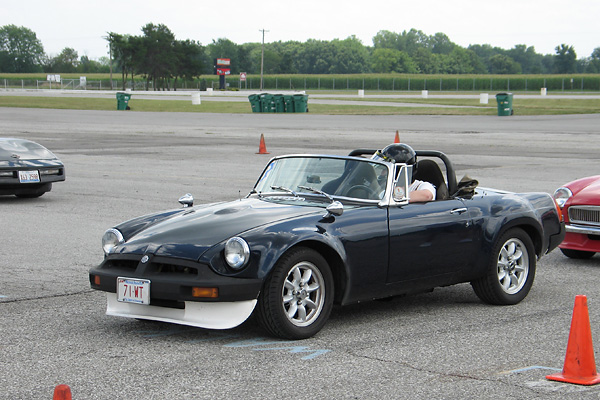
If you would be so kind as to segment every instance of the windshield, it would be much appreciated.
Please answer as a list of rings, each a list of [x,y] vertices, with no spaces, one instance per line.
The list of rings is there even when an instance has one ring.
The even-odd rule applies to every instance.
[[[341,158],[297,156],[273,160],[267,167],[254,188],[259,193],[282,191],[309,193],[316,191],[321,191],[329,195],[360,199],[379,200],[384,197],[386,188],[388,169],[386,165],[368,160],[357,160]]]
[[[13,160],[17,159],[26,160],[43,160],[56,159],[55,155],[44,147],[34,142],[20,139],[6,138],[0,138],[0,160]]]

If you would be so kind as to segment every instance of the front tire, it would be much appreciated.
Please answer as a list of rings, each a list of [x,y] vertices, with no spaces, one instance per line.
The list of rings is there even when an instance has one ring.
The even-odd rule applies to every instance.
[[[506,231],[494,244],[487,268],[487,272],[485,276],[471,283],[476,295],[484,302],[497,305],[513,305],[518,303],[526,297],[530,290],[534,280],[536,265],[536,257],[532,239],[521,229],[516,228]]]
[[[16,194],[15,196],[19,198],[37,198],[42,196],[45,192],[41,192],[43,193],[26,193]]]
[[[570,249],[566,249],[560,248],[561,252],[566,256],[570,258],[577,259],[588,259],[594,256],[595,252],[576,250]]]
[[[15,196],[19,198],[36,198],[40,197],[44,194],[49,191],[51,191],[52,185],[52,183],[47,183],[36,187],[30,190],[24,191],[19,191]]]
[[[306,248],[296,248],[283,255],[274,267],[273,271],[264,284],[263,291],[259,297],[257,307],[257,315],[259,323],[271,334],[282,338],[295,340],[308,338],[320,331],[328,319],[332,309],[334,296],[333,277],[327,261],[316,251]]]

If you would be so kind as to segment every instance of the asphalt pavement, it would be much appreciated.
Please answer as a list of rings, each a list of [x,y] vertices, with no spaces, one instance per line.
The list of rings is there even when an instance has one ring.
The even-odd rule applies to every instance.
[[[37,200],[0,195],[0,399],[50,399],[56,384],[70,385],[74,399],[205,399],[302,397],[348,399],[416,399],[467,398],[563,399],[600,398],[600,386],[579,386],[545,380],[546,375],[562,370],[575,295],[587,295],[596,359],[600,348],[599,254],[589,260],[572,260],[555,251],[539,260],[535,283],[528,297],[517,306],[497,307],[481,303],[468,284],[436,289],[432,293],[336,308],[324,329],[315,337],[301,341],[284,341],[268,337],[252,320],[232,330],[216,331],[105,316],[105,294],[89,290],[88,269],[102,261],[101,237],[106,228],[132,217],[178,206],[177,198],[190,191],[198,204],[233,199],[246,195],[271,156],[290,153],[319,153],[346,154],[354,148],[381,148],[393,141],[397,130],[401,140],[418,149],[444,150],[454,162],[459,180],[465,174],[479,180],[481,185],[512,191],[552,191],[565,182],[600,172],[600,115],[524,117],[470,116],[331,116],[304,114],[246,114],[242,115],[53,110],[0,108],[0,137],[22,137],[39,142],[55,152],[66,164],[67,179]],[[269,154],[257,154],[262,133]]]

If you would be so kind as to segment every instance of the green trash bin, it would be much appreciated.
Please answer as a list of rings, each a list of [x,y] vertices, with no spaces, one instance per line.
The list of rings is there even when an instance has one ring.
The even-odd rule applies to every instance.
[[[497,104],[497,108],[498,116],[508,116],[513,115],[513,93],[498,93],[496,96]]]
[[[274,96],[270,94],[261,94],[260,96],[262,112],[267,113],[274,113],[275,111],[275,103]]]
[[[117,103],[117,110],[129,110],[130,108],[128,105],[129,101],[131,97],[131,94],[126,93],[122,92],[118,92],[116,93]]]
[[[308,108],[307,103],[308,99],[308,95],[299,94],[295,94],[294,96],[293,94],[294,102],[294,109],[296,113],[301,112],[308,112]]]
[[[283,98],[285,108],[285,112],[290,113],[296,112],[295,111],[294,103],[294,99],[293,95],[284,95]]]
[[[281,94],[275,94],[274,96],[273,94],[275,111],[277,113],[281,113],[285,112],[285,105],[284,96]]]
[[[255,94],[248,96],[251,106],[252,112],[262,112],[261,99],[260,95],[256,94]]]

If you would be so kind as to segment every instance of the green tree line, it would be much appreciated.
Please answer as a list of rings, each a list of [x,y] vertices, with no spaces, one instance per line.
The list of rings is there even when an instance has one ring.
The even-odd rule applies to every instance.
[[[205,46],[194,40],[177,40],[167,26],[150,23],[141,28],[141,35],[137,36],[109,32],[106,37],[110,48],[110,55],[94,61],[85,56],[80,57],[74,49],[66,46],[58,56],[51,57],[45,54],[42,43],[29,28],[7,25],[0,27],[0,72],[11,73],[41,72],[54,73],[89,73],[113,71],[122,75],[123,82],[134,76],[142,76],[156,87],[167,88],[179,79],[190,79],[213,72],[215,58],[231,58],[231,74],[245,73],[260,74],[262,58],[264,74],[350,74],[373,73],[446,74],[543,74],[600,73],[600,46],[589,57],[577,58],[574,47],[564,43],[556,46],[554,54],[538,54],[533,46],[518,45],[508,50],[484,44],[471,45],[466,48],[455,44],[443,33],[428,35],[416,29],[401,32],[381,31],[374,36],[372,46],[365,46],[356,36],[328,41],[312,39],[303,42],[293,41],[265,43],[250,43],[237,44],[226,38],[220,38]]]

